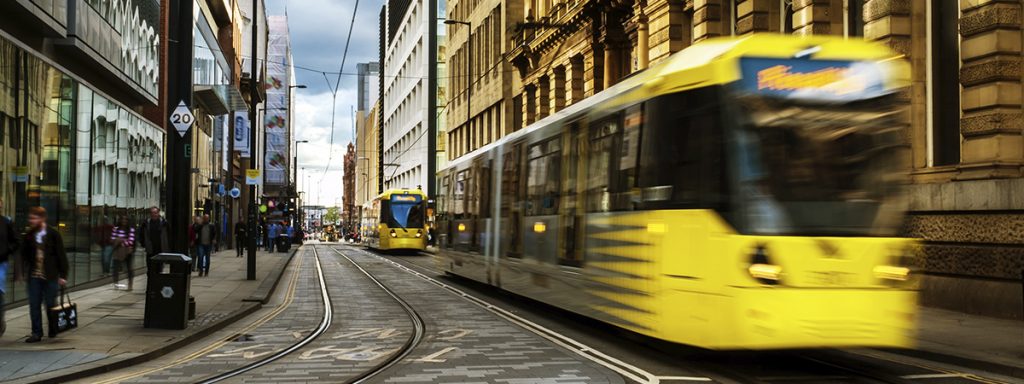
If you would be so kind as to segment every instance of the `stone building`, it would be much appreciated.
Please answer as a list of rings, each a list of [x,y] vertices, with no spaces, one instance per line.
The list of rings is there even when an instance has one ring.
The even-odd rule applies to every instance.
[[[454,159],[497,139],[511,131],[514,112],[512,103],[513,83],[517,78],[510,63],[502,57],[509,48],[508,41],[512,33],[511,23],[522,20],[523,4],[519,1],[497,0],[456,0],[448,3],[446,52],[448,101],[445,111],[447,129],[447,159]]]
[[[697,41],[718,36],[740,36],[752,33],[781,33],[799,35],[834,35],[878,41],[903,55],[912,65],[912,85],[904,94],[910,103],[908,138],[912,151],[910,213],[906,222],[906,235],[923,238],[922,302],[926,305],[1009,318],[1024,318],[1022,290],[1024,275],[1024,121],[1022,111],[1022,6],[1020,2],[972,0],[948,1],[906,0],[574,0],[479,1],[469,6],[458,1],[450,3],[449,19],[472,23],[471,77],[466,72],[466,25],[449,25],[450,87],[454,106],[448,108],[450,158],[456,158],[499,137],[541,119],[602,90]],[[496,13],[503,19],[496,33],[482,27]],[[473,93],[470,129],[464,128],[469,89]],[[500,126],[488,128],[488,111],[494,106]],[[511,72],[492,70],[511,65]],[[494,48],[504,54],[493,57]]]

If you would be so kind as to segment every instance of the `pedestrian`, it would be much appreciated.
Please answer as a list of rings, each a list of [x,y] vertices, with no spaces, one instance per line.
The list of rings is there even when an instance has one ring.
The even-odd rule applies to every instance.
[[[274,252],[276,239],[279,234],[280,228],[276,222],[272,222],[268,224],[268,229],[267,246],[266,248],[267,252]]]
[[[119,272],[122,268],[127,272],[128,282],[124,287],[127,291],[133,291],[133,285],[134,271],[133,264],[136,232],[134,228],[129,225],[129,221],[127,217],[122,215],[117,219],[117,226],[114,227],[111,233],[111,243],[114,249],[113,254],[114,265],[112,272],[113,285],[115,289],[121,288],[118,284],[119,280]]]
[[[41,341],[42,335],[42,315],[41,306],[45,303],[45,308],[53,308],[56,304],[56,297],[59,287],[65,286],[68,273],[68,261],[62,237],[58,230],[49,230],[46,223],[47,213],[43,207],[31,207],[28,212],[29,230],[23,239],[24,247],[21,248],[21,264],[24,268],[28,291],[31,326],[31,335],[25,342],[32,343]],[[53,338],[57,334],[50,332],[49,337]]]
[[[202,216],[198,215],[194,215],[192,223],[188,227],[189,249],[190,256],[195,261],[191,265],[191,271],[194,272],[198,270],[198,262],[201,257],[201,250],[199,249],[199,245],[197,241],[198,231],[202,224]]]
[[[145,248],[147,272],[151,265],[151,258],[156,255],[165,252],[169,250],[167,229],[168,225],[166,220],[160,214],[160,209],[156,207],[150,207],[150,218],[144,222],[137,234],[139,238],[138,243]]]
[[[101,223],[95,228],[96,241],[101,250],[101,268],[103,276],[109,275],[111,270],[113,246],[111,242],[111,234],[114,227],[110,222],[108,217],[104,216]]]
[[[4,310],[4,297],[6,293],[6,287],[7,275],[10,270],[10,256],[15,254],[18,250],[19,240],[18,235],[14,229],[12,221],[7,216],[0,216],[0,336],[4,335],[6,328],[6,324]],[[3,207],[3,201],[0,197],[0,213],[2,213]]]
[[[197,248],[199,257],[198,265],[200,277],[207,276],[210,268],[210,259],[213,245],[216,241],[217,234],[215,225],[211,223],[210,215],[203,215],[202,220],[202,224],[197,228],[196,235],[198,246]]]
[[[236,247],[236,257],[243,257],[243,251],[245,247],[247,236],[247,231],[246,224],[240,217],[239,220],[236,222],[234,231]]]

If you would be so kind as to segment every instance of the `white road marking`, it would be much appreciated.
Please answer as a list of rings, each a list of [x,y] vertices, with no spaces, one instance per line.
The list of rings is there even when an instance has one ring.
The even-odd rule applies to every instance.
[[[663,382],[666,381],[684,381],[705,382],[710,382],[713,380],[707,377],[685,376],[658,376],[657,379]]]
[[[420,362],[432,362],[441,363],[447,361],[447,359],[439,359],[437,358],[447,353],[457,349],[456,347],[448,347],[446,348],[434,353],[415,360],[413,361]]]
[[[905,375],[900,377],[903,379],[913,380],[924,379],[954,378],[965,377],[969,374],[948,373],[943,373],[939,374],[925,374]]]

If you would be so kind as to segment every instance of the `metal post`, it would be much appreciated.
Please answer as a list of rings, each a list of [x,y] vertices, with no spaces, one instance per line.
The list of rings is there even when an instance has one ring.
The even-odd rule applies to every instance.
[[[429,47],[428,58],[429,62],[428,69],[428,109],[430,118],[427,123],[428,132],[427,145],[428,149],[427,170],[427,193],[432,199],[436,192],[437,150],[438,119],[437,110],[438,78],[437,70],[438,38],[437,24],[438,16],[438,0],[428,0],[429,13],[428,20],[430,20],[428,31]]]
[[[472,61],[473,54],[471,38],[472,30],[472,22],[466,22],[465,24],[467,28],[467,58],[466,62],[467,70],[467,106],[466,137],[467,141],[466,152],[467,154],[472,151],[472,143],[473,135],[471,123],[471,101],[473,84]]]
[[[190,222],[192,201],[190,194],[192,183],[191,153],[196,149],[188,150],[194,132],[198,127],[193,126],[184,136],[180,136],[172,127],[168,129],[166,135],[166,216],[168,227],[169,252],[188,254],[188,241],[186,229]],[[170,113],[181,100],[190,108],[192,107],[192,56],[193,40],[192,31],[193,0],[171,0],[169,8],[168,59],[168,82],[166,104],[168,121]]]
[[[252,24],[251,31],[252,35],[251,42],[250,95],[250,108],[249,112],[250,122],[250,168],[257,169],[256,139],[257,109],[258,90],[257,86],[258,78],[257,74],[259,53],[258,48],[258,4],[259,0],[252,0]],[[250,185],[249,192],[249,212],[248,229],[249,237],[247,253],[247,280],[256,280],[256,246],[259,231],[254,229],[258,228],[256,186]]]

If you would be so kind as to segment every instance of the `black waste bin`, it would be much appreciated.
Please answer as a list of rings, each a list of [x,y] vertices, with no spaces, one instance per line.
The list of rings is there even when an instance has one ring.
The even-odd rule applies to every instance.
[[[291,245],[291,241],[290,237],[286,234],[282,234],[278,236],[276,243],[276,248],[278,252],[284,253],[289,251]]]
[[[144,318],[144,328],[174,329],[187,329],[189,314],[189,307],[191,267],[192,259],[186,255],[171,253],[161,253],[151,258],[149,265]]]

